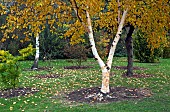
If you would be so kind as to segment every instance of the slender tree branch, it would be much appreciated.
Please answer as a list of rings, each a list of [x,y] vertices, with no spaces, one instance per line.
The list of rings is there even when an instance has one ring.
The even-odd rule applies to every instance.
[[[79,7],[77,5],[76,0],[72,0],[74,1],[70,0],[71,3],[76,14],[76,15],[81,23],[84,27],[87,32],[89,32],[90,31],[88,27],[86,26],[78,12]],[[86,10],[85,11],[87,14]]]

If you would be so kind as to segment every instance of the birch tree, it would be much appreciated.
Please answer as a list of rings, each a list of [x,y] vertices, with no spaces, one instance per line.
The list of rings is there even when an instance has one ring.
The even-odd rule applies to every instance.
[[[55,23],[56,25],[56,17],[58,16],[62,17],[61,16],[59,12],[60,11],[59,8],[60,2],[59,2],[56,0],[24,0],[26,1],[20,0],[16,0],[16,4],[10,8],[11,13],[10,14],[7,19],[7,24],[5,25],[4,26],[5,31],[3,39],[4,40],[7,38],[9,38],[8,33],[15,32],[16,30],[23,31],[25,36],[25,38],[20,42],[28,41],[30,40],[29,36],[35,36],[36,38],[36,53],[34,63],[32,67],[30,68],[35,69],[39,68],[38,67],[39,53],[39,34],[44,30],[46,22],[47,20],[50,27],[52,30]],[[18,34],[14,34],[13,37],[14,38],[18,38]]]
[[[36,49],[35,47],[36,51],[34,62],[31,68],[31,69],[35,70],[33,69],[38,69],[38,62],[40,54],[39,47],[39,34],[37,34],[36,39]]]
[[[133,47],[132,42],[133,44],[132,38],[134,27],[136,30],[140,29],[138,30],[142,29],[142,31],[145,35],[145,39],[146,37],[149,44],[148,48],[152,50],[152,55],[154,51],[154,50],[162,46],[166,46],[167,42],[166,33],[167,35],[168,30],[167,30],[169,26],[168,27],[169,22],[168,22],[170,18],[169,11],[168,11],[170,6],[169,5],[168,0],[164,0],[158,1],[155,0],[151,1],[139,1],[135,3],[134,3],[133,7],[134,7],[130,13],[130,15],[134,16],[134,17],[128,20],[130,25],[130,28],[126,39],[131,41],[127,41],[127,50],[131,51],[131,53],[129,55],[128,59],[130,59],[128,65],[127,76],[129,76],[133,75],[132,66],[133,68],[133,59],[131,59],[131,57],[133,58],[133,51],[131,50]],[[144,22],[148,21],[147,22],[147,23]],[[140,9],[141,11],[138,10]]]
[[[114,53],[116,48],[116,46],[120,37],[124,23],[127,13],[128,9],[125,9],[121,17],[120,23],[118,27],[118,31],[117,32],[114,40],[110,49],[108,58],[106,62],[103,61],[99,55],[95,45],[94,37],[93,33],[92,18],[91,20],[92,15],[96,15],[100,14],[100,11],[102,11],[102,7],[104,7],[104,2],[102,2],[102,0],[97,1],[93,0],[89,2],[83,0],[83,1],[70,0],[71,5],[78,19],[75,23],[74,25],[80,25],[79,29],[86,29],[81,31],[81,32],[83,35],[84,31],[88,33],[90,43],[92,52],[94,57],[97,61],[101,69],[102,73],[102,78],[101,93],[105,94],[110,92],[109,86],[110,74],[111,67]],[[74,30],[74,27],[70,27],[73,28],[69,30],[66,34],[66,36],[71,35],[72,35],[72,38],[76,38],[74,37],[79,34],[77,34],[78,32],[80,35],[80,31],[72,33],[72,30]]]
[[[166,42],[165,33],[169,24],[168,22],[169,16],[169,5],[167,5],[168,1],[167,0],[155,1],[157,0],[149,1],[143,1],[127,0],[121,1],[111,0],[108,4],[108,6],[104,6],[105,2],[101,0],[98,1],[94,0],[89,1],[81,0],[70,0],[71,6],[74,11],[76,16],[77,16],[77,20],[75,20],[74,24],[70,25],[70,30],[64,35],[68,36],[72,36],[71,42],[73,43],[78,42],[78,40],[82,41],[83,40],[77,37],[79,36],[86,32],[88,33],[90,43],[92,51],[92,52],[100,67],[102,72],[102,78],[101,93],[105,94],[110,92],[109,87],[109,82],[110,78],[109,77],[113,58],[116,47],[121,35],[122,29],[125,25],[129,24],[135,28],[139,28],[148,35],[147,38],[151,48],[159,47],[161,42],[162,43]],[[116,35],[111,45],[107,61],[104,64],[104,62],[100,57],[96,48],[94,38],[93,31],[96,27],[93,26],[97,26],[101,28],[106,28],[108,31],[115,32]],[[107,7],[108,11],[106,11],[102,10],[106,7]],[[94,23],[96,24],[98,25],[94,25]],[[130,33],[133,34],[133,32]],[[154,18],[157,17],[156,19]]]
[[[128,15],[125,22],[124,27],[126,27],[127,31],[126,44],[128,52],[128,63],[127,67],[128,69],[126,74],[129,76],[133,75],[133,65],[132,60],[133,62],[132,39],[133,31],[136,30],[140,29],[144,33],[148,43],[150,45],[146,47],[149,47],[153,52],[153,49],[158,48],[162,45],[166,45],[167,41],[166,36],[169,27],[169,18],[170,20],[169,11],[169,1],[167,0],[163,0],[159,1],[155,0],[150,1],[148,0],[143,1],[127,0],[111,0],[108,4],[108,12],[106,12],[101,14],[102,16],[98,23],[102,28],[106,28],[111,31],[114,32],[117,27],[118,22],[119,24],[120,13],[123,13],[124,8],[127,7],[129,8],[128,13]],[[113,18],[115,18],[117,17],[119,18],[114,20],[113,22]],[[117,22],[115,24],[115,21],[119,21]]]

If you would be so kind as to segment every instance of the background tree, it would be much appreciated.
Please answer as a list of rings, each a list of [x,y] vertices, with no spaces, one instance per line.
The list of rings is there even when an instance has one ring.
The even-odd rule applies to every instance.
[[[134,26],[132,25],[127,25],[126,27],[128,28],[128,32],[126,37],[125,42],[127,53],[127,61],[128,59],[127,71],[126,75],[128,76],[132,76],[133,74],[133,42],[132,35],[134,31]]]
[[[5,23],[6,17],[6,12],[4,12],[8,9],[4,6],[3,2],[0,2],[0,40],[3,35],[3,34],[1,30],[1,26]],[[2,49],[3,44],[4,43],[0,42],[0,49]]]
[[[168,20],[170,16],[169,16],[168,12],[169,8],[168,1],[166,0],[158,1],[154,0],[152,1],[148,1],[144,2],[140,1],[133,6],[134,7],[136,11],[132,10],[134,16],[136,16],[136,19],[135,17],[131,18],[132,20],[129,19],[129,20],[133,26],[137,28],[142,30],[142,32],[144,32],[146,40],[147,40],[148,45],[148,49],[151,49],[151,56],[155,54],[157,53],[155,49],[159,49],[162,45],[165,45],[167,41],[166,36],[168,25]],[[127,75],[133,75],[133,74],[127,72]],[[141,12],[138,10],[142,10]],[[155,50],[155,53],[154,52]]]
[[[53,33],[51,32],[50,31],[49,25],[47,24],[46,23],[46,27],[42,33],[41,32],[40,39],[40,46],[41,44],[40,48],[42,51],[42,55],[39,57],[45,60],[57,59],[61,59],[66,58],[64,55],[64,46],[70,42],[67,41],[69,40],[64,38],[64,33],[67,29],[67,25],[64,24],[60,26],[55,25],[56,28]]]
[[[134,46],[134,50],[135,58],[139,60],[141,62],[149,63],[158,62],[159,60],[160,55],[161,57],[162,52],[161,52],[163,48],[163,47],[160,46],[159,48],[155,48],[153,52],[153,54],[150,48],[145,46],[148,46],[148,43],[145,37],[144,38],[144,33],[140,32],[142,31],[137,31],[136,35],[135,33]]]
[[[144,1],[127,0],[121,1],[122,0],[114,1],[116,0],[111,0],[108,4],[108,11],[103,13],[101,13],[101,18],[98,22],[99,26],[104,27],[108,29],[108,31],[116,32],[115,29],[117,29],[117,24],[119,24],[119,22],[117,19],[118,17],[118,20],[120,16],[119,14],[123,12],[124,9],[128,7],[128,15],[126,19],[126,23],[125,23],[124,27],[131,26],[135,28],[133,29],[139,29],[143,31],[141,32],[145,32],[145,35],[147,39],[149,49],[150,47],[151,51],[154,51],[152,50],[161,46],[162,44],[167,42],[167,40],[165,36],[167,32],[167,30],[169,26],[169,1],[167,0],[155,1],[157,0],[148,1],[150,0]],[[128,69],[127,74],[129,76],[133,75],[132,66],[132,64],[128,64],[129,71]],[[134,34],[132,33],[127,33],[127,38],[126,40],[130,40],[132,39],[130,34]],[[132,55],[128,57],[131,59]],[[128,41],[126,42],[130,43],[132,42]],[[132,54],[131,49],[129,49]],[[132,47],[127,47],[130,48],[134,48]],[[129,38],[130,36],[130,39],[127,39]]]
[[[36,54],[34,63],[32,67],[30,68],[34,69],[38,68],[39,52],[39,37],[40,33],[44,30],[47,19],[50,26],[50,29],[52,29],[54,24],[56,21],[56,17],[61,17],[60,9],[59,4],[60,6],[60,2],[56,0],[33,0],[35,1],[29,0],[24,1],[22,0],[16,0],[16,4],[10,8],[11,13],[10,14],[7,19],[7,24],[3,27],[7,30],[5,30],[3,41],[4,40],[7,38],[8,38],[8,34],[15,31],[16,29],[23,30],[24,30],[25,38],[22,40],[20,41],[28,41],[30,36],[35,36],[36,38]],[[13,38],[18,38],[18,35],[14,33]],[[61,4],[62,6],[64,5],[62,4]]]
[[[77,16],[78,20],[75,20],[75,21],[71,28],[66,34],[66,36],[68,36],[72,35],[72,40],[80,40],[77,35],[82,35],[85,31],[88,33],[91,46],[93,54],[95,58],[98,62],[102,70],[102,83],[101,92],[106,93],[110,92],[109,91],[109,77],[111,66],[112,60],[115,50],[118,41],[119,41],[122,30],[122,27],[128,24],[129,24],[135,28],[137,28],[137,27],[143,31],[147,35],[147,42],[149,43],[148,47],[150,47],[152,51],[153,49],[154,48],[159,47],[161,43],[166,42],[166,38],[164,36],[166,33],[168,25],[169,13],[167,13],[169,9],[169,5],[166,4],[170,1],[165,0],[159,1],[140,1],[128,0],[120,1],[119,5],[116,0],[112,0],[108,2],[108,6],[104,6],[105,3],[101,1],[97,1],[93,0],[91,2],[85,1],[74,0],[70,0],[72,7],[75,12]],[[103,28],[107,28],[108,31],[117,33],[116,34],[115,39],[113,39],[110,50],[107,62],[104,65],[104,63],[98,54],[93,37],[92,23],[91,20],[95,20],[97,20],[95,23],[97,27]],[[120,24],[117,20],[119,7],[122,14]],[[108,7],[108,11],[104,11],[104,7]],[[128,14],[126,19],[126,23],[124,24],[125,19],[127,12]],[[79,32],[76,32],[77,29],[79,29]],[[121,9],[119,6],[120,3]],[[90,18],[94,18],[96,19],[92,19]]]
[[[166,47],[163,48],[163,58],[170,58],[170,35],[168,35],[167,39],[168,37],[168,42],[169,42]]]

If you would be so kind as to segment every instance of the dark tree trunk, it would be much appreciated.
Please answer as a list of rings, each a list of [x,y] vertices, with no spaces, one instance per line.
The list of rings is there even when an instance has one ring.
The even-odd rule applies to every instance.
[[[133,41],[132,36],[134,29],[135,28],[131,25],[127,26],[129,27],[129,30],[126,38],[125,41],[127,52],[127,58],[128,62],[126,75],[128,76],[132,76],[133,74]]]
[[[0,51],[3,47],[3,43],[0,43]]]
[[[38,69],[38,59],[37,57],[34,61],[34,62],[31,68],[33,70]]]

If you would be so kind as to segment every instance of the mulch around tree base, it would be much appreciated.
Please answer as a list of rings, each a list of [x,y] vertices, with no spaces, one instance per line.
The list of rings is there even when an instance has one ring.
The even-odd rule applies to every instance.
[[[63,77],[59,74],[49,74],[45,75],[40,75],[32,76],[30,77],[41,78],[39,79],[44,78],[56,78]]]
[[[52,69],[52,67],[44,66],[46,67],[37,67],[39,68],[35,69],[34,70],[38,71],[47,70],[47,71]],[[33,71],[33,69],[30,69],[32,68],[27,68],[23,70],[28,71]]]
[[[126,78],[145,78],[154,77],[154,75],[152,74],[144,74],[140,73],[142,74],[133,73],[133,75],[131,76],[127,76],[125,72],[122,76]]]
[[[31,94],[33,94],[39,91],[40,90],[38,90],[34,88],[26,87],[22,87],[24,88],[18,88],[8,89],[0,90],[0,98],[9,98],[21,96],[25,96]]]
[[[68,95],[67,93],[66,99],[68,99],[70,101],[77,102],[94,103],[104,103],[120,101],[125,100],[132,100],[139,99],[152,96],[152,94],[150,90],[145,88],[135,88],[119,87],[111,87],[110,89],[110,93],[106,94],[104,94],[100,92],[100,88],[98,87],[93,87],[91,88],[85,88],[71,92]]]
[[[122,68],[122,70],[126,70],[127,68],[127,66],[113,66],[113,68],[121,70]],[[148,68],[139,67],[135,66],[134,65],[133,70],[146,70]]]
[[[54,67],[50,67],[46,66],[44,67],[37,67],[39,68],[35,70],[39,71],[46,70],[50,70]]]
[[[64,69],[83,69],[92,68],[92,66],[65,66]]]

